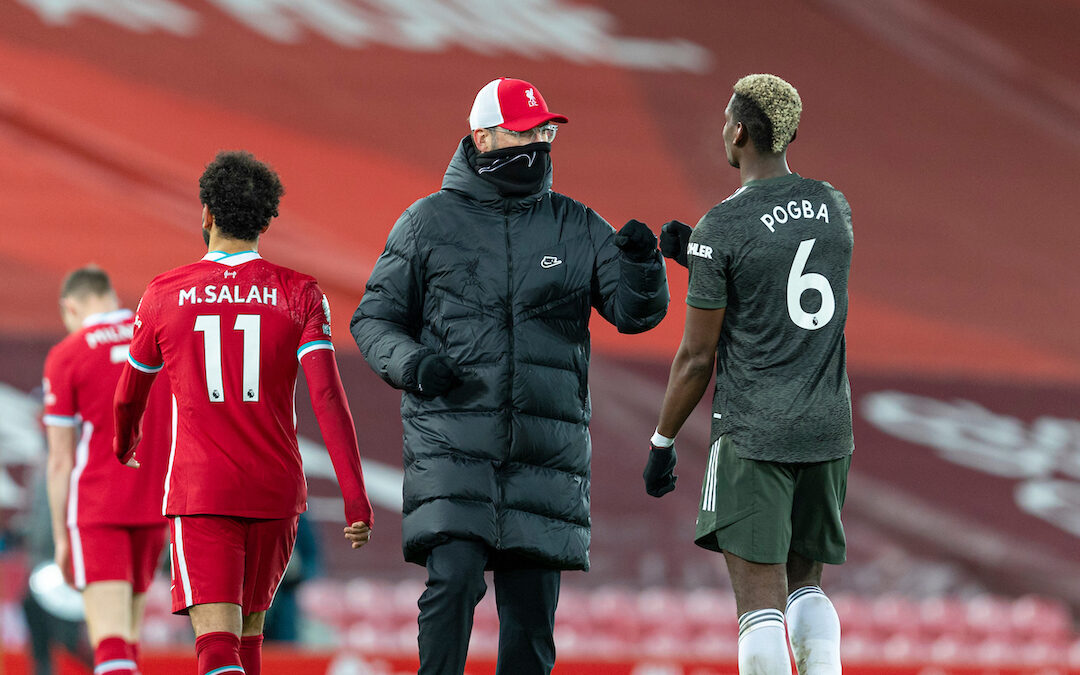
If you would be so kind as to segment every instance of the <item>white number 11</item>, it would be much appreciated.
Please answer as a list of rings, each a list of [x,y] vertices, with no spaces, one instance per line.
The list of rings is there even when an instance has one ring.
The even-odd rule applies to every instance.
[[[225,398],[223,380],[220,315],[198,315],[194,324],[194,330],[203,333],[207,393],[211,402],[224,402]],[[242,401],[247,402],[259,402],[260,342],[260,315],[237,315],[233,329],[243,332],[242,375]]]

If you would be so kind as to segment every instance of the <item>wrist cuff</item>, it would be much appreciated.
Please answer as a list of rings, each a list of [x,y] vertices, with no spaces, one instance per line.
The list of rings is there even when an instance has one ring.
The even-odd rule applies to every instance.
[[[651,444],[657,447],[665,448],[673,446],[676,438],[671,438],[661,435],[657,429],[654,433],[651,439]]]

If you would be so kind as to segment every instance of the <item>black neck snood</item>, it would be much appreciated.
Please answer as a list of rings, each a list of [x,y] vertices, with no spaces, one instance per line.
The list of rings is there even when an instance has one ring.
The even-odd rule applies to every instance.
[[[495,186],[499,193],[505,197],[518,197],[537,193],[542,187],[550,165],[550,156],[551,144],[547,142],[536,142],[527,145],[503,148],[476,155],[474,168],[479,176]]]

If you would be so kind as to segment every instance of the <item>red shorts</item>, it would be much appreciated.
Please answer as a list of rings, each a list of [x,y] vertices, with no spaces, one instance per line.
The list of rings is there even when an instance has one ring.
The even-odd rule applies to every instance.
[[[185,515],[170,518],[172,538],[172,612],[185,615],[192,605],[215,603],[229,603],[241,605],[243,615],[268,610],[289,561],[296,537],[298,516],[271,520],[209,515]]]
[[[76,587],[81,591],[89,584],[102,581],[126,581],[131,583],[135,593],[144,593],[150,585],[166,539],[165,522],[160,525],[132,526],[103,524],[99,525],[69,526],[68,530],[71,547],[72,572]]]

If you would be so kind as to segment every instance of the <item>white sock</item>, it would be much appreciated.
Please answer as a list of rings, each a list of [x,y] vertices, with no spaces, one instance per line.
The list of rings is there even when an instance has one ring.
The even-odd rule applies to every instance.
[[[786,611],[788,635],[799,675],[841,675],[840,648],[840,623],[836,610],[827,596],[816,586],[800,587],[789,596]]]
[[[784,626],[784,614],[779,610],[770,608],[746,612],[739,619],[738,658],[740,675],[790,675],[791,671]]]

